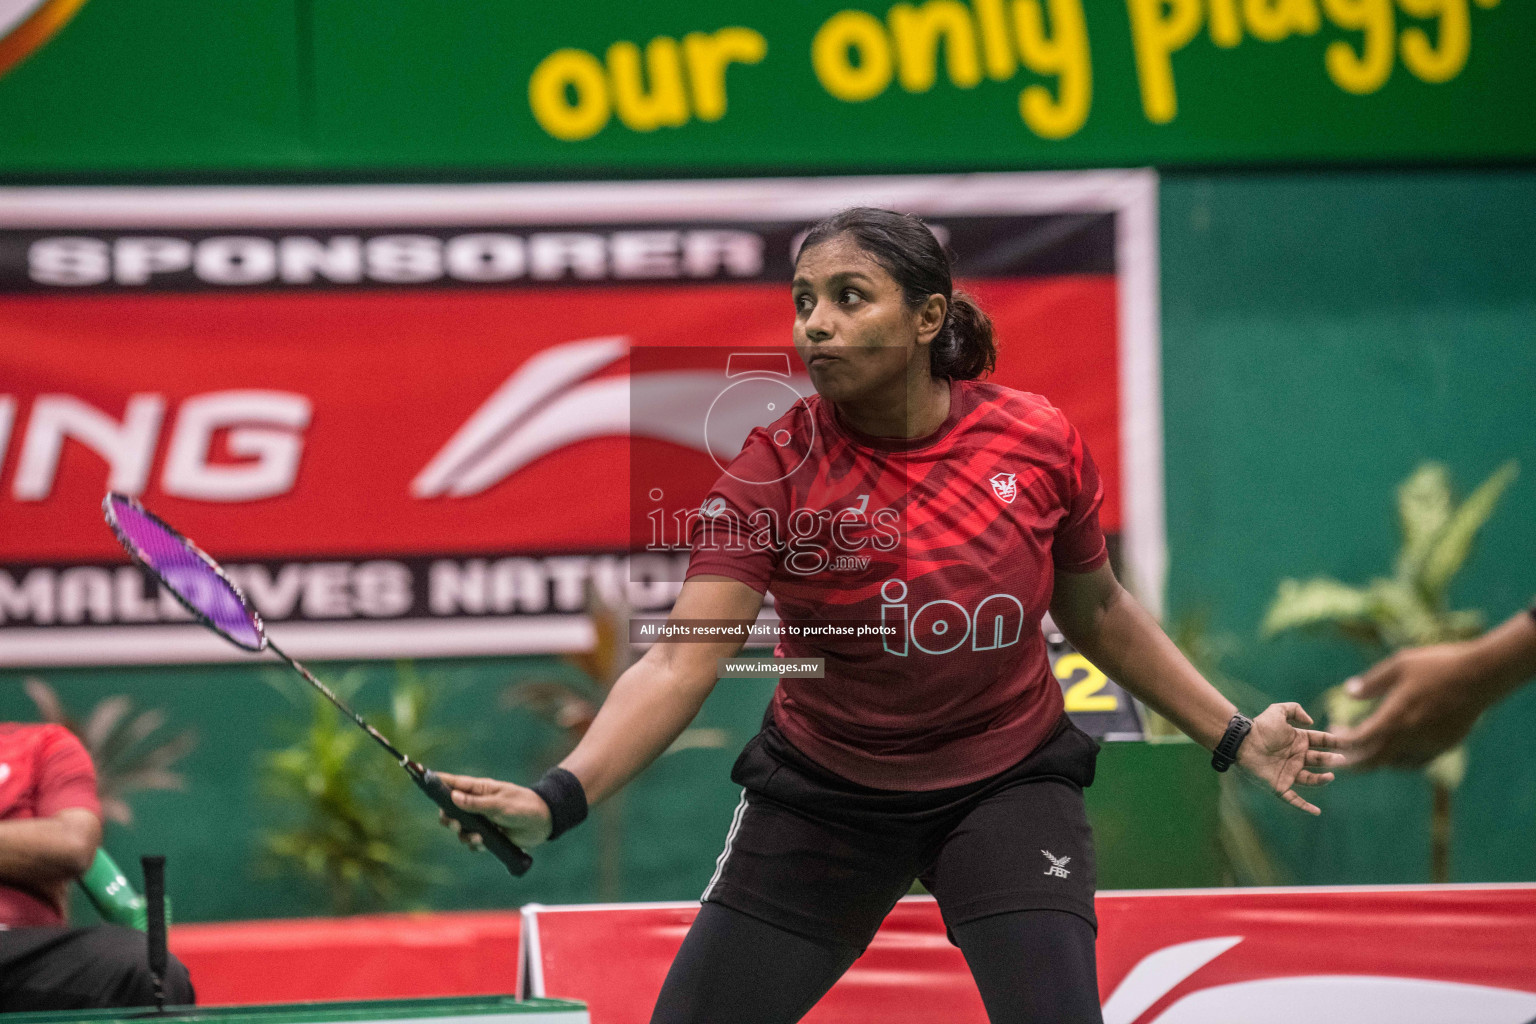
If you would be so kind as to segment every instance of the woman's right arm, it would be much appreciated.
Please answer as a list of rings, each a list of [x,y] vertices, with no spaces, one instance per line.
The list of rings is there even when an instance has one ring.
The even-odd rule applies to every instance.
[[[615,683],[580,743],[559,765],[579,779],[591,805],[615,793],[665,751],[693,719],[716,683],[719,659],[733,656],[743,647],[744,637],[711,641],[663,641],[655,643]],[[484,814],[503,827],[517,845],[528,848],[546,840],[551,828],[548,806],[533,790],[507,782],[438,773],[455,792],[455,802],[466,809]],[[757,618],[764,596],[745,584],[723,576],[697,575],[684,582],[668,622],[708,620],[750,625]]]

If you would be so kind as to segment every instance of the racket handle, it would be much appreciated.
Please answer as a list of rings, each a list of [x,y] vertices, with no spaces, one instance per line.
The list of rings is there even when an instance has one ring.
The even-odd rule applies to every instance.
[[[411,773],[420,788],[451,818],[456,819],[465,830],[480,835],[486,848],[502,862],[513,876],[521,877],[532,866],[532,858],[509,839],[502,829],[482,814],[464,810],[453,801],[450,790],[433,771],[425,769],[419,774]]]

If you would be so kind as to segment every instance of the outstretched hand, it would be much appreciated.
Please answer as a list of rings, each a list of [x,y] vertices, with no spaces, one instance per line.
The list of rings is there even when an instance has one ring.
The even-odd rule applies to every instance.
[[[541,797],[528,788],[497,780],[438,772],[437,776],[450,788],[455,804],[464,810],[482,814],[502,828],[513,843],[526,851],[548,840],[552,828],[552,820],[548,806]],[[483,841],[478,833],[464,829],[458,821],[440,811],[440,822],[458,834],[461,841],[477,850],[483,848]]]
[[[1367,673],[1346,683],[1346,693],[1359,699],[1383,698],[1380,703],[1358,726],[1341,732],[1340,739],[1350,767],[1365,770],[1386,767],[1408,768],[1421,767],[1464,739],[1490,702],[1467,670],[1467,644],[1441,644],[1402,651],[1373,666]]]
[[[1322,786],[1334,780],[1334,772],[1313,770],[1340,766],[1346,761],[1342,754],[1334,752],[1340,744],[1331,733],[1296,726],[1312,726],[1313,720],[1298,703],[1291,702],[1271,705],[1253,719],[1253,728],[1239,748],[1237,763],[1268,786],[1277,796],[1301,810],[1314,815],[1320,815],[1322,810],[1297,794],[1295,786]]]

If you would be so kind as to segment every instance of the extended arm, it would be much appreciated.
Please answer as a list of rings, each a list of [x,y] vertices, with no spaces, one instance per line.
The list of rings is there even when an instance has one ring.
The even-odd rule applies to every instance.
[[[1095,571],[1080,574],[1058,573],[1051,608],[1052,619],[1072,645],[1096,666],[1200,744],[1214,750],[1237,708],[1204,679],[1155,621],[1119,583],[1107,563]]]
[[[1524,610],[1481,637],[1467,641],[1409,649],[1389,657],[1346,685],[1350,695],[1363,698],[1383,697],[1380,706],[1356,728],[1340,736],[1351,763],[1362,769],[1421,766],[1462,740],[1483,712],[1536,676],[1536,616]]]
[[[90,867],[101,838],[101,823],[92,811],[82,808],[65,808],[48,817],[0,821],[0,883],[20,886],[36,890],[46,890],[79,877]]]
[[[615,684],[579,745],[560,765],[579,777],[591,803],[596,803],[615,792],[662,754],[690,723],[715,685],[718,659],[734,656],[743,646],[742,639],[718,642],[666,642],[654,644]],[[695,576],[684,585],[669,620],[727,620],[747,625],[756,620],[763,597],[746,585],[723,577]]]
[[[1151,617],[1118,582],[1107,563],[1091,573],[1057,573],[1051,608],[1052,618],[1068,640],[1096,666],[1207,749],[1215,749],[1237,709],[1195,669]],[[1295,727],[1313,723],[1299,704],[1275,704],[1253,719],[1253,730],[1239,749],[1238,764],[1264,781],[1286,802],[1315,815],[1321,810],[1295,793],[1293,785],[1322,785],[1333,780],[1333,773],[1308,771],[1340,764],[1343,756],[1329,752],[1335,745],[1334,738],[1323,732]]]
[[[735,655],[744,644],[743,638],[712,642],[657,642],[617,680],[585,735],[560,765],[579,779],[591,805],[613,794],[664,752],[693,719],[716,683],[718,659]],[[467,809],[485,814],[504,827],[513,841],[525,848],[546,840],[550,831],[549,811],[543,800],[530,789],[505,782],[444,774],[440,776],[457,792],[454,800]],[[723,620],[746,626],[756,620],[763,596],[743,583],[720,576],[698,575],[685,582],[668,620]]]

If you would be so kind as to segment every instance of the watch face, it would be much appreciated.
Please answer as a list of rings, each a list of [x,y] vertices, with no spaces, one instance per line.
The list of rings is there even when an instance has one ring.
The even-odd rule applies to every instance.
[[[814,436],[797,437],[788,429],[780,427],[770,439],[783,453],[771,469],[759,467],[763,479],[751,479],[740,474],[753,470],[739,466],[729,468],[753,429],[768,426],[783,417],[802,396],[786,381],[769,377],[750,377],[728,384],[715,399],[706,415],[704,427],[706,447],[715,464],[723,471],[746,483],[761,484],[773,483],[794,473],[808,458]],[[810,417],[803,417],[804,430],[815,431]]]

